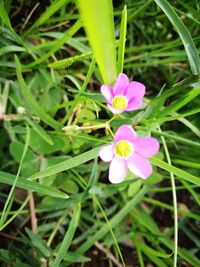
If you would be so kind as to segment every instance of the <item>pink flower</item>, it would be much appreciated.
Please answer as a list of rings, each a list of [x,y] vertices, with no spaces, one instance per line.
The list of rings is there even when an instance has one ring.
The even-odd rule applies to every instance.
[[[106,162],[110,162],[109,173],[109,179],[111,183],[120,183],[125,179],[128,169],[135,175],[144,179],[150,176],[152,172],[152,167],[146,158],[154,156],[158,152],[159,148],[159,144],[157,140],[153,138],[147,137],[137,137],[135,132],[131,126],[127,125],[123,125],[118,128],[115,134],[114,139],[114,144],[104,146],[100,150],[99,155],[102,160]]]
[[[129,82],[128,78],[125,74],[121,73],[118,77],[116,82],[115,83],[113,88],[112,88],[108,85],[105,84],[101,86],[101,92],[107,102],[107,105],[111,112],[115,114],[117,114],[121,113],[125,111],[132,111],[137,109],[141,107],[142,105],[142,99],[145,93],[145,87],[142,83],[134,81]]]

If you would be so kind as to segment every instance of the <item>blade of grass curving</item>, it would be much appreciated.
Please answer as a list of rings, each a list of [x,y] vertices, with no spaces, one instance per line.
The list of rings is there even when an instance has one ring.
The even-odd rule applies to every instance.
[[[81,20],[80,19],[76,21],[73,26],[64,33],[60,39],[56,40],[56,42],[52,48],[41,57],[34,61],[28,64],[23,66],[23,70],[25,70],[30,69],[46,60],[48,58],[62,47],[70,37],[71,37],[81,28],[82,24]]]
[[[25,143],[22,155],[20,161],[20,163],[18,169],[17,174],[14,180],[11,188],[5,203],[0,220],[0,228],[4,222],[5,217],[6,215],[7,209],[14,191],[16,185],[21,171],[22,164],[26,155],[30,141],[30,129],[27,123],[26,126],[26,136]]]
[[[113,84],[116,79],[116,73],[117,69],[116,60],[116,49],[115,42],[113,13],[112,2],[111,0],[103,0],[99,1],[87,0],[78,0],[77,2],[87,35],[94,54],[96,60],[99,67],[102,78],[104,83]]]
[[[13,52],[24,52],[27,50],[23,47],[14,45],[9,45],[7,46],[6,46],[0,49],[0,56],[1,56],[8,53]]]
[[[200,148],[200,143],[198,142],[193,141],[182,137],[177,136],[177,134],[176,133],[172,134],[170,134],[166,132],[164,132],[160,133],[159,131],[155,130],[151,130],[152,133],[159,136],[163,136],[169,139],[175,140],[176,142],[185,144],[186,145],[191,146],[195,148]],[[138,129],[136,128],[141,129],[147,130],[146,129],[145,127],[139,127],[141,126],[137,127],[135,128]]]
[[[200,88],[195,88],[190,91],[184,96],[179,99],[178,99],[173,102],[167,107],[162,111],[160,112],[159,117],[162,117],[172,112],[178,111],[178,110],[182,108],[198,96],[199,96],[200,92]]]
[[[163,11],[169,19],[177,31],[182,41],[185,48],[185,50],[187,54],[191,70],[191,72],[195,75],[199,74],[200,68],[200,57],[192,38],[189,32],[173,8],[168,2],[167,0],[154,0],[156,3]]]
[[[178,118],[178,122],[179,121],[185,125],[187,127],[196,135],[200,138],[200,129],[195,125],[185,118],[181,117],[183,118]]]
[[[123,72],[124,61],[125,47],[126,40],[127,22],[127,8],[125,4],[122,14],[122,16],[120,28],[120,36],[118,50],[118,59],[117,66],[118,74],[122,72]]]
[[[68,195],[53,188],[48,186],[48,187],[42,184],[37,183],[33,181],[29,181],[23,178],[24,177],[19,177],[16,183],[16,187],[18,187],[27,190],[31,190],[31,191],[46,195],[53,196],[51,197],[64,198],[64,199],[68,198]],[[0,183],[8,184],[9,185],[13,185],[15,177],[15,175],[12,175],[12,174],[0,171]]]
[[[67,4],[68,4],[69,0],[55,0],[57,1],[53,1],[52,3],[46,10],[33,24],[24,34],[24,36],[26,36],[33,32],[33,31],[41,25],[48,20],[48,18],[52,16],[55,13],[63,6]]]
[[[112,218],[110,221],[110,225],[112,228],[112,229],[116,227],[127,215],[139,201],[141,201],[148,190],[147,186],[144,186],[133,198],[129,200],[121,210],[114,216]],[[109,231],[109,226],[106,224],[104,224],[98,231],[85,242],[75,251],[78,253],[83,253],[89,249],[95,242],[103,238]]]
[[[172,189],[173,202],[174,210],[174,251],[173,262],[173,266],[176,267],[177,265],[178,246],[178,217],[177,202],[176,187],[174,173],[170,172],[170,174]],[[161,138],[163,145],[167,161],[170,166],[172,165],[171,162],[171,160],[167,145],[164,137],[162,135]],[[161,133],[162,131],[159,125],[158,124],[158,129]]]
[[[30,198],[30,196],[27,196],[25,200],[23,202],[19,209],[16,211],[14,213],[8,220],[6,220],[4,224],[0,226],[0,231],[1,231],[15,219],[21,212],[27,204]]]
[[[153,157],[148,160],[154,165],[169,172],[174,174],[178,177],[182,178],[190,182],[199,186],[200,186],[200,178],[193,175],[178,168],[174,166],[170,165],[167,163],[155,157]]]
[[[22,75],[21,69],[21,65],[19,60],[17,56],[15,56],[16,72],[20,87],[22,94],[27,104],[32,110],[35,114],[39,116],[44,122],[50,126],[55,129],[61,129],[62,127],[60,123],[56,121],[42,109],[35,99],[25,82]]]
[[[78,226],[81,212],[81,207],[80,202],[74,209],[74,213],[72,219],[70,223],[67,231],[65,235],[61,245],[59,249],[55,259],[51,266],[53,267],[57,267],[60,266],[60,263],[65,256],[67,251],[68,251],[69,246],[70,246],[76,230]]]
[[[99,208],[101,211],[102,215],[103,215],[105,220],[110,232],[112,237],[118,253],[124,267],[126,267],[121,251],[116,238],[114,233],[112,229],[112,227],[108,218],[107,217],[106,213],[105,213],[103,208],[98,200],[94,194],[93,196],[94,200],[97,204]]]
[[[39,172],[34,174],[28,178],[30,180],[47,177],[48,176],[59,173],[66,170],[76,167],[80,165],[97,157],[98,156],[100,147],[98,147],[83,153],[77,156],[64,161],[60,163],[54,165]]]
[[[24,41],[15,31],[12,27],[9,17],[4,7],[4,5],[3,1],[0,1],[0,16],[3,22],[8,28],[12,33],[18,42],[31,54],[34,59],[36,59],[36,57],[33,53],[29,47]]]

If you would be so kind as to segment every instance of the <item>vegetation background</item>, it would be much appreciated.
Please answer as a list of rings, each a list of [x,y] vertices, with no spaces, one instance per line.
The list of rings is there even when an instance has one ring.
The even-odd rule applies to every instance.
[[[155,266],[200,266],[200,226],[199,222],[200,148],[199,96],[200,92],[199,74],[200,68],[199,52],[200,36],[200,6],[197,0],[179,0],[175,1],[157,0],[120,1],[62,0],[42,1],[0,0],[0,157],[1,161],[0,182],[0,204],[1,208],[0,231],[0,266],[24,267],[29,266]],[[99,147],[113,141],[104,124],[112,117],[100,92],[100,85],[106,82],[112,84],[121,70],[132,80],[138,80],[146,85],[147,90],[143,106],[140,110],[118,116],[109,125],[114,131],[122,124],[132,124],[140,135],[152,135],[160,141],[161,149],[157,156],[151,159],[154,169],[152,176],[144,181],[130,174],[122,184],[114,185],[109,183],[107,177],[108,165],[98,159]],[[72,126],[63,131],[63,126]],[[86,38],[84,27],[88,34]]]

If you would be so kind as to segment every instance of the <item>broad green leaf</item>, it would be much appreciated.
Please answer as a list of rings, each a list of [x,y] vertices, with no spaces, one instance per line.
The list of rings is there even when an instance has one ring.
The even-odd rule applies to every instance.
[[[116,78],[117,65],[116,64],[116,51],[115,42],[114,25],[113,12],[112,1],[110,0],[92,1],[94,0],[78,0],[77,2],[87,35],[94,54],[96,60],[100,70],[102,77],[104,83],[112,84],[115,82]]]
[[[27,190],[31,190],[31,191],[54,197],[63,198],[68,198],[68,196],[64,193],[60,192],[52,187],[42,185],[33,181],[29,181],[21,177],[19,177],[18,181],[17,179],[16,187],[18,187]],[[9,184],[7,185],[12,185],[14,181],[15,177],[15,175],[0,171],[0,183]]]
[[[176,13],[173,7],[169,4],[167,0],[154,0],[157,4],[164,12],[171,22],[176,29],[182,41],[186,51],[190,65],[191,70],[194,75],[198,74],[200,70],[200,57],[192,38],[189,32],[181,20]]]
[[[85,152],[77,156],[64,161],[60,163],[54,165],[50,167],[35,174],[28,178],[30,180],[41,178],[42,178],[59,173],[72,168],[76,167],[80,165],[97,157],[99,152],[100,147],[98,147],[86,152]]]

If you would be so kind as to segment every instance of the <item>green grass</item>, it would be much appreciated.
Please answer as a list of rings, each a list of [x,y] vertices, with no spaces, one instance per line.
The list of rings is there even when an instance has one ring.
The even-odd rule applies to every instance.
[[[148,266],[199,266],[200,241],[199,237],[200,173],[200,124],[199,120],[200,86],[199,74],[200,20],[198,1],[176,1],[156,0],[122,1],[62,0],[40,1],[39,5],[33,1],[5,0],[0,2],[0,156],[1,160],[0,183],[1,208],[0,213],[0,258],[1,266],[54,266]],[[142,180],[129,173],[125,181],[120,184],[110,184],[108,180],[108,165],[98,158],[100,146],[112,143],[112,134],[121,124],[131,124],[141,136],[153,136],[158,139],[161,145],[160,153],[150,159],[154,169],[153,174],[146,180]],[[145,84],[147,92],[140,110],[112,117],[100,92],[100,86],[104,83],[113,84],[119,72],[125,72],[131,80],[136,80]]]

